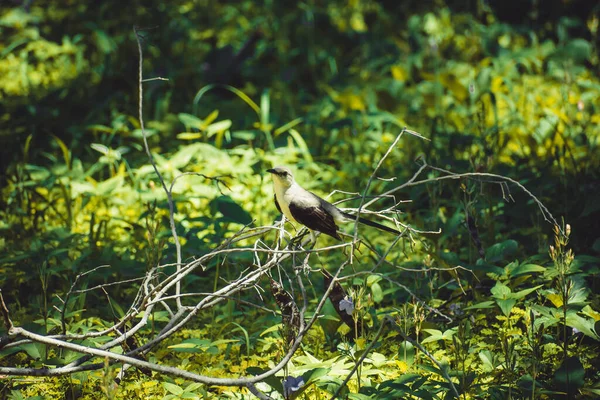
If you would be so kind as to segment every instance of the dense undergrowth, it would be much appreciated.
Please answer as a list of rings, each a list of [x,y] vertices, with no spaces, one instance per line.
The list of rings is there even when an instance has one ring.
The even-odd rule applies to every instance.
[[[175,219],[185,261],[206,254],[245,225],[271,225],[277,216],[266,169],[274,165],[294,165],[298,182],[324,196],[332,189],[361,194],[372,172],[405,125],[431,139],[427,141],[404,135],[381,166],[368,194],[377,195],[408,181],[426,161],[428,183],[407,187],[396,194],[399,221],[421,231],[401,239],[375,271],[372,253],[361,247],[343,285],[354,302],[353,314],[365,326],[363,335],[351,341],[330,303],[285,371],[286,376],[304,376],[300,397],[330,398],[369,346],[376,341],[341,394],[350,398],[520,398],[595,398],[600,395],[600,299],[598,295],[600,253],[600,112],[599,9],[591,9],[588,16],[516,24],[496,18],[495,9],[457,10],[451,2],[395,5],[386,2],[336,1],[321,5],[189,2],[124,5],[116,2],[70,7],[51,0],[0,8],[0,136],[4,145],[0,221],[0,287],[14,323],[47,335],[61,332],[61,303],[77,275],[107,264],[77,283],[81,290],[109,282],[139,277],[158,263],[173,263],[175,249],[169,226],[167,197],[143,149],[136,100],[137,59],[131,25],[146,26],[144,76],[170,79],[145,82],[144,115],[153,157],[167,184],[174,182]],[[286,351],[280,316],[248,304],[277,309],[271,295],[249,292],[213,308],[147,354],[147,360],[212,376],[247,376],[272,367]],[[2,376],[0,398],[100,398],[137,398],[252,397],[245,388],[211,387],[155,373],[152,378],[131,369],[119,386],[112,385],[119,366],[106,364],[105,369],[52,378]],[[67,332],[81,334],[101,330],[122,315],[138,288],[131,284],[84,292],[72,297],[66,308]],[[31,343],[0,351],[0,365],[36,368],[64,365],[79,357],[73,352]],[[186,281],[186,292],[210,292],[256,262],[250,255],[219,257]],[[310,259],[313,271],[301,276],[309,284],[308,309],[314,309],[325,287],[317,268],[333,270],[349,258],[347,251],[331,251]],[[445,169],[458,173],[497,173],[519,182],[531,192],[478,175],[439,181]],[[362,227],[359,234],[371,248],[383,254],[394,238]],[[283,373],[258,385],[259,389],[281,399]],[[138,340],[150,337],[166,322],[166,313],[156,312]],[[534,200],[539,199],[556,219],[552,221]],[[318,237],[317,246],[331,244],[328,238]],[[379,207],[392,207],[393,199],[386,199]],[[261,240],[275,242],[274,232]],[[336,193],[333,201],[352,196]]]

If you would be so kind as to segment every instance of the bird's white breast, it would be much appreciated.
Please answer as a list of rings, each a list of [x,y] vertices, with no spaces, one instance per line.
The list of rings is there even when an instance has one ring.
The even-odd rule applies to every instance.
[[[302,188],[294,182],[292,185],[286,188],[280,185],[274,185],[275,194],[279,205],[283,214],[290,220],[294,222],[297,222],[290,212],[289,205],[292,201],[297,204],[301,204],[304,207],[319,206],[319,201],[314,196]]]

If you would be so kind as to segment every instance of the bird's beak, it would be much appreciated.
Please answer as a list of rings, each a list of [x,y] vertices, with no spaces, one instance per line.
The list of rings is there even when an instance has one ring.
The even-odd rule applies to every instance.
[[[274,169],[267,169],[266,171],[272,174],[276,174],[276,170]]]

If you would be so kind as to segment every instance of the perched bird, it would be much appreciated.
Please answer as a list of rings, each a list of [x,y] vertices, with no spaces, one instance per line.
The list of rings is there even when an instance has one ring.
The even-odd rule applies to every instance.
[[[279,166],[266,171],[272,174],[275,195],[274,195],[276,207],[289,220],[304,225],[312,230],[321,232],[341,241],[341,238],[338,233],[338,223],[356,222],[356,217],[348,213],[342,211],[332,204],[318,196],[302,188],[295,180],[290,169],[286,167]],[[400,235],[399,231],[381,224],[359,217],[358,222],[393,234]]]

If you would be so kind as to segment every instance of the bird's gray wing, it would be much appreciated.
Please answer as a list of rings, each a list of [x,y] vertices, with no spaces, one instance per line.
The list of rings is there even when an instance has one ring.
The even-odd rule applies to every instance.
[[[274,201],[277,209],[281,214],[282,212],[282,211],[278,202],[277,197],[274,193]]]
[[[341,238],[337,232],[338,228],[332,215],[328,212],[320,205],[316,206],[312,205],[304,206],[300,203],[296,202],[291,202],[289,205],[290,212],[296,221],[304,225],[310,229],[321,232],[340,240]]]

